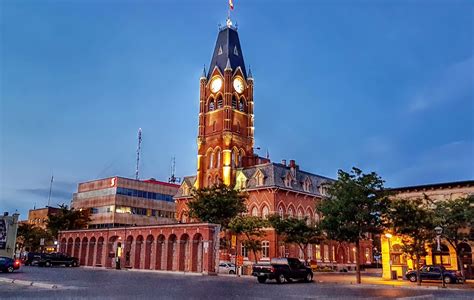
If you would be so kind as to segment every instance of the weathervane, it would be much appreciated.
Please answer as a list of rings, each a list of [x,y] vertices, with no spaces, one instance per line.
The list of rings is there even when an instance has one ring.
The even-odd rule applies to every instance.
[[[232,22],[230,16],[231,10],[235,9],[234,8],[233,0],[228,0],[229,5],[228,14],[226,22],[227,27],[231,28],[230,27],[232,26]]]

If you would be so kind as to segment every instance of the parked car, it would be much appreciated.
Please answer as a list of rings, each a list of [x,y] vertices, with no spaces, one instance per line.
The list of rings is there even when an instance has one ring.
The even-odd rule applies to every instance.
[[[0,270],[3,272],[7,272],[11,273],[15,270],[18,270],[20,267],[20,261],[7,257],[0,257]]]
[[[282,283],[286,281],[290,281],[294,279],[299,280],[303,280],[307,282],[313,282],[313,273],[311,268],[302,263],[299,259],[295,258],[274,258],[267,264],[255,264],[252,271],[252,275],[257,277],[258,283],[264,283],[268,280],[275,280],[279,283]]]
[[[37,265],[42,256],[46,255],[43,253],[29,252],[25,258],[23,258],[23,263],[25,266],[36,265]]]
[[[235,274],[236,267],[235,264],[227,262],[221,262],[219,265],[219,273],[230,274]]]
[[[79,265],[79,261],[77,258],[69,256],[65,254],[61,253],[50,253],[42,256],[40,260],[38,262],[38,266],[44,267],[48,267],[60,265],[64,265],[67,267],[78,267]]]
[[[463,278],[460,272],[448,270],[446,270],[444,266],[436,265],[427,265],[420,268],[420,277],[422,281],[431,280],[444,280],[444,282],[448,284],[451,283],[463,282]],[[409,281],[413,282],[417,282],[417,273],[414,269],[406,273],[406,277]]]

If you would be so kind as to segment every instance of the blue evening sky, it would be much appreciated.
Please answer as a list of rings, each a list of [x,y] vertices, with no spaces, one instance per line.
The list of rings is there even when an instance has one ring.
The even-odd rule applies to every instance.
[[[379,173],[389,187],[474,179],[474,5],[472,1],[429,1],[335,0],[277,1],[236,0],[232,19],[237,22],[245,60],[251,66],[255,81],[255,136],[261,157],[268,151],[272,160],[295,159],[303,170],[335,178],[338,169],[349,170],[352,166]],[[209,65],[220,22],[224,24],[227,11],[227,0],[146,1],[78,0],[61,1],[3,0],[0,5],[1,40],[0,45],[0,210],[19,211],[22,219],[26,219],[28,208],[46,206],[51,174],[55,177],[51,204],[69,202],[79,182],[116,175],[134,177],[137,128],[143,128],[141,177],[168,180],[171,156],[176,156],[177,176],[191,175],[195,173],[199,78],[204,64]]]

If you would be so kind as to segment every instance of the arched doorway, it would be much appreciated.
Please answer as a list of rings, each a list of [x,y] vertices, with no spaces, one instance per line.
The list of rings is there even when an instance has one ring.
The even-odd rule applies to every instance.
[[[66,253],[67,249],[67,241],[64,237],[61,241],[60,245],[60,249],[59,247],[61,253]]]
[[[173,271],[172,270],[177,270],[177,243],[177,239],[176,235],[173,234],[168,237],[167,248],[167,270]]]
[[[67,244],[67,248],[66,253],[67,255],[72,256],[73,242],[74,244],[74,242],[72,237],[71,236],[68,240]]]
[[[86,258],[88,243],[88,238],[86,237],[85,236],[82,240],[81,246],[80,257],[80,264],[82,265],[86,265]]]
[[[134,268],[139,269],[140,267],[140,261],[142,253],[143,241],[143,237],[144,236],[140,235],[136,238],[135,249]]]
[[[80,239],[78,236],[75,240],[73,250],[73,256],[77,258],[79,258],[80,243]]]
[[[103,262],[102,261],[103,255],[104,239],[103,237],[99,237],[97,241],[96,252],[96,258],[95,265],[98,266],[103,266]]]
[[[201,234],[198,233],[193,236],[192,251],[192,264],[191,271],[200,273],[203,271],[202,268],[203,248],[203,238]]]
[[[164,247],[165,239],[164,235],[160,235],[157,237],[156,244],[156,248],[155,265],[155,269],[158,270],[164,270],[166,266],[166,262],[165,264],[163,257],[164,258],[165,251]]]
[[[131,261],[131,250],[133,242],[133,236],[129,235],[126,240],[124,249],[125,257],[125,265],[126,267],[130,267],[132,266]]]
[[[179,260],[179,265],[178,267],[179,271],[189,271],[189,256],[190,258],[189,251],[189,239],[190,239],[188,234],[183,234],[180,239]]]
[[[460,260],[463,267],[465,277],[470,279],[474,278],[474,269],[472,263],[472,249],[469,244],[468,244],[464,242],[459,244],[457,248],[457,252],[459,255],[459,260]]]
[[[337,251],[337,255],[336,259],[338,264],[345,264],[347,262],[346,253],[344,246],[340,245],[339,246]]]
[[[114,236],[110,237],[108,242],[107,245],[107,251],[106,264],[105,264],[107,268],[110,268],[115,265],[114,264],[115,257],[116,251],[116,243],[118,239],[118,236]]]
[[[145,246],[145,262],[144,269],[148,269],[147,270],[151,269],[151,264],[152,246],[154,241],[154,237],[152,235],[148,235],[146,239]]]
[[[94,256],[96,243],[96,239],[95,237],[91,237],[88,247],[88,252],[87,265],[89,266],[93,266],[94,264]]]

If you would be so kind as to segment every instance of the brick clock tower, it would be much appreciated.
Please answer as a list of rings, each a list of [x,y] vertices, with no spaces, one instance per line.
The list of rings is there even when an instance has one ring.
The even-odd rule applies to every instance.
[[[228,25],[220,29],[208,72],[204,69],[200,81],[200,98],[198,136],[197,141],[198,148],[196,181],[193,187],[198,188],[207,187],[221,183],[231,186],[235,185],[235,177],[236,169],[253,165],[256,159],[253,152],[254,142],[253,86],[253,79],[250,69],[247,73],[237,30],[228,20]]]

